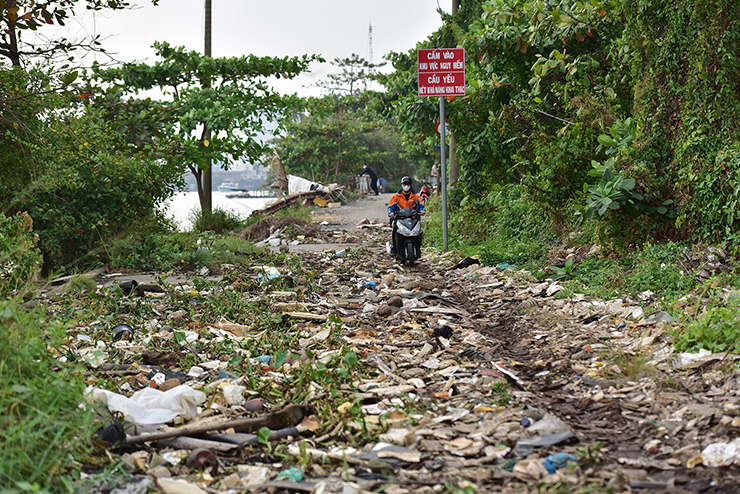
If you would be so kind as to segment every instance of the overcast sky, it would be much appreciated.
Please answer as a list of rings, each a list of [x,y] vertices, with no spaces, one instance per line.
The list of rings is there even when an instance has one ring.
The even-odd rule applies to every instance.
[[[326,64],[313,64],[311,72],[292,81],[277,80],[273,86],[282,92],[297,93],[302,96],[319,95],[321,91],[313,85],[330,73],[339,71],[327,62],[339,57],[345,58],[355,53],[366,59],[370,58],[369,29],[372,24],[372,60],[377,63],[389,52],[402,52],[412,49],[442,24],[437,8],[450,12],[452,0],[212,0],[212,53],[214,57],[253,54],[260,56],[293,56],[305,54],[320,54],[327,60]],[[155,7],[142,0],[133,0],[142,7],[135,10],[99,13],[81,12],[69,26],[72,35],[99,34],[107,51],[117,53],[118,60],[155,62],[152,46],[153,41],[166,41],[173,45],[200,51],[204,48],[204,0],[163,0]],[[102,62],[107,58],[98,54],[96,58]],[[84,61],[89,64],[92,60],[89,55]]]

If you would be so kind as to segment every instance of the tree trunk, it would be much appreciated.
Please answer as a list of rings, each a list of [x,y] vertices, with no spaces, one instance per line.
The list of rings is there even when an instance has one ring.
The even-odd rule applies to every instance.
[[[452,13],[453,15],[458,11],[460,6],[462,2],[462,0],[452,0]]]
[[[203,193],[200,197],[201,201],[201,211],[204,213],[212,213],[212,167],[209,159],[207,168],[202,172],[202,187]],[[205,0],[205,28],[204,55],[208,57],[212,56],[211,52],[212,14],[212,0]],[[210,129],[205,129],[204,132],[203,142],[210,140],[211,134]],[[210,87],[210,80],[207,80],[206,86]]]
[[[342,150],[341,145],[342,135],[340,117],[341,112],[336,105],[335,101],[335,106],[337,129],[337,144],[338,148],[336,165],[335,169],[333,182],[336,183],[341,163],[341,154]]]
[[[276,151],[273,151],[273,161],[275,168],[278,177],[276,183],[272,186],[278,189],[278,199],[282,198],[284,194],[287,195],[289,182],[281,159],[279,155]]]
[[[458,182],[460,169],[459,168],[459,163],[455,159],[454,148],[455,150],[454,140],[454,136],[450,133],[449,148],[449,182],[448,186],[454,186],[457,181]]]
[[[10,60],[13,66],[19,67],[21,66],[18,45],[16,23],[9,20],[6,15],[7,28],[6,32],[8,35],[10,47],[7,53],[5,53]],[[6,0],[7,9],[9,10],[15,7],[15,0]]]

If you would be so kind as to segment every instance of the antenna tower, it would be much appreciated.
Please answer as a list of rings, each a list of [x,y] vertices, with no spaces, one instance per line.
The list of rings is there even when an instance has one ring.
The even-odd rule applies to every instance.
[[[370,22],[368,32],[368,61],[372,63],[373,59],[372,38],[372,25]]]

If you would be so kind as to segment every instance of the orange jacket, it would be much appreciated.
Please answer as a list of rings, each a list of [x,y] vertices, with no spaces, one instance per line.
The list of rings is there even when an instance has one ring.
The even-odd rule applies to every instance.
[[[425,208],[419,195],[411,191],[409,191],[408,199],[401,190],[400,191],[394,194],[390,200],[388,208],[388,213],[394,213],[402,209],[409,208],[414,208],[423,211]]]

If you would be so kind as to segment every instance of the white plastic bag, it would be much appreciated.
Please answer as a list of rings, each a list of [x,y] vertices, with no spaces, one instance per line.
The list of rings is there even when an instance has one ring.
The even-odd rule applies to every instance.
[[[163,424],[171,421],[176,417],[180,416],[187,420],[195,418],[197,411],[197,406],[205,402],[206,398],[205,393],[194,389],[189,386],[180,385],[163,392],[153,388],[145,388],[133,394],[130,398],[99,388],[88,388],[85,393],[86,399],[90,402],[101,401],[105,403],[110,411],[121,413],[126,421],[139,425]]]

